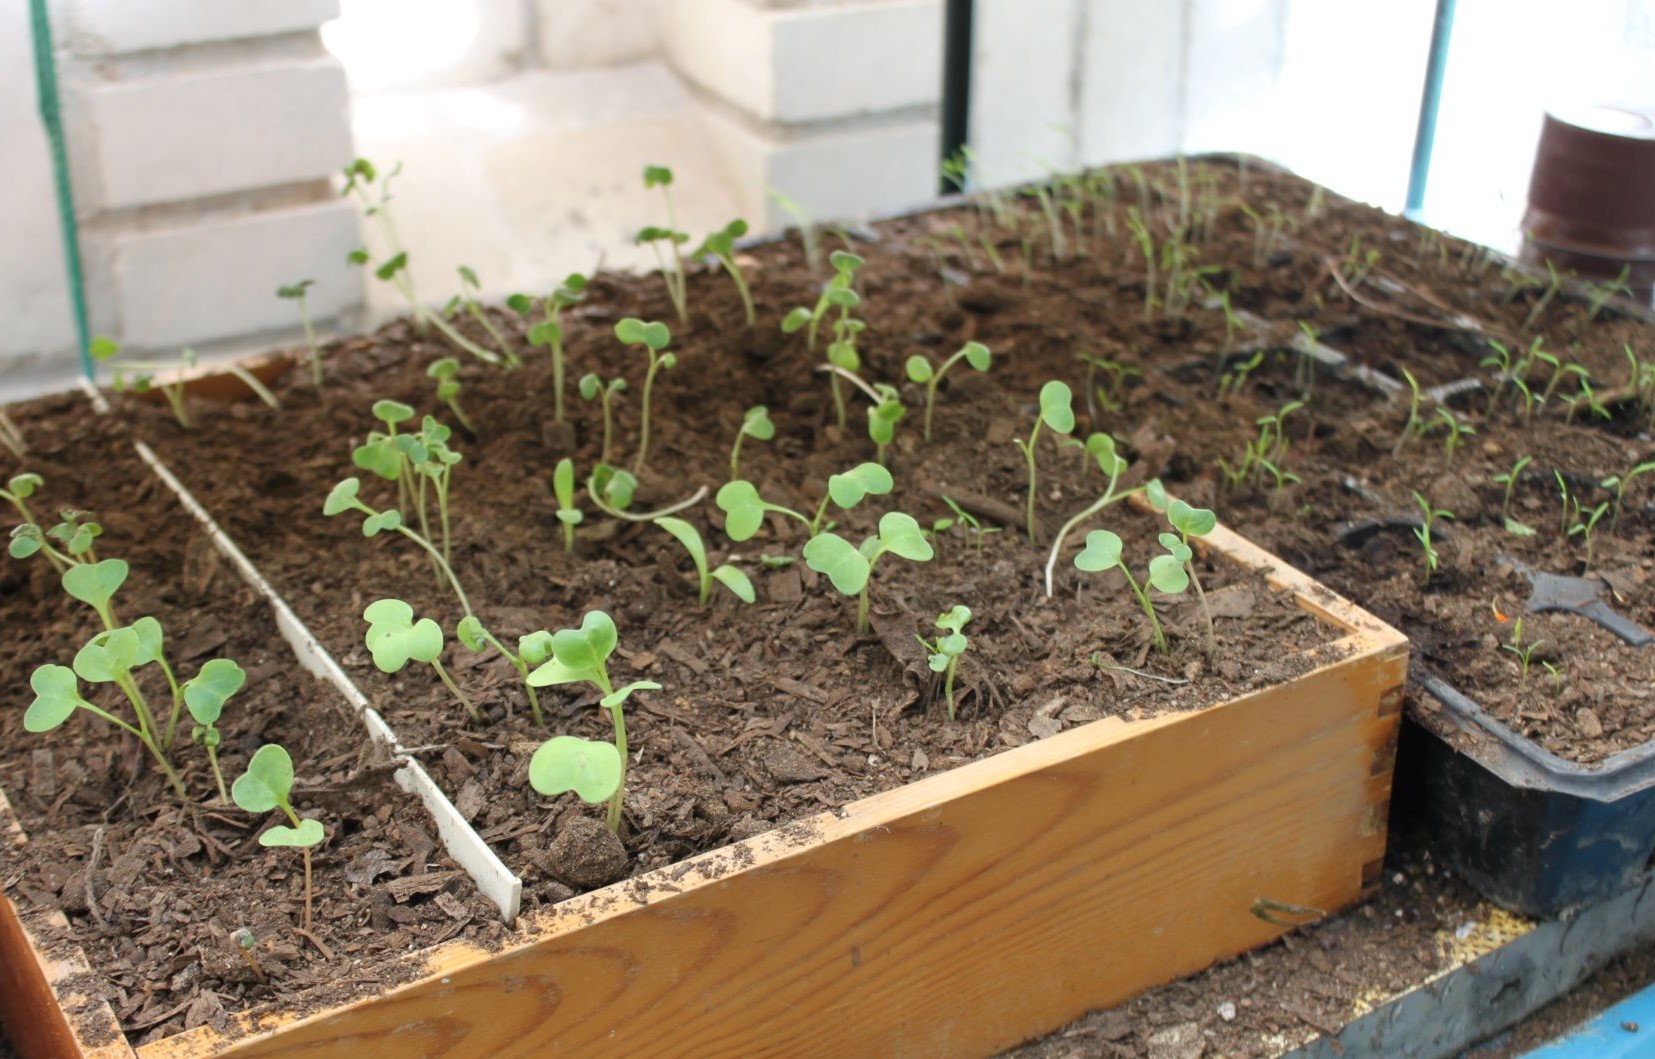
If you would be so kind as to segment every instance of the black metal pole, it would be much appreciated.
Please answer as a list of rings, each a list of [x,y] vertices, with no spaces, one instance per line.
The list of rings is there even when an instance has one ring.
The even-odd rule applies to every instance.
[[[968,143],[972,54],[974,0],[946,0],[943,34],[943,71],[940,157],[942,161],[953,160]],[[945,176],[938,184],[942,194],[955,190]]]

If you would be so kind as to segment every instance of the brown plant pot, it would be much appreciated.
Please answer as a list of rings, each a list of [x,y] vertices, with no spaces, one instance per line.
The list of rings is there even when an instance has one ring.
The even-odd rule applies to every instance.
[[[1546,114],[1533,168],[1524,220],[1524,260],[1549,263],[1591,279],[1613,280],[1627,272],[1626,283],[1636,298],[1648,302],[1655,287],[1655,107],[1591,106]]]

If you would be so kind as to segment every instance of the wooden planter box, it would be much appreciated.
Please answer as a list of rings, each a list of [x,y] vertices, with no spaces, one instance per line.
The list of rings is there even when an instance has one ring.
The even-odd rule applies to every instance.
[[[226,1034],[204,1027],[135,1049],[123,1037],[56,913],[20,914],[0,896],[0,1012],[24,1057],[108,1057],[443,1056],[447,1057],[711,1055],[956,1057],[986,1055],[1281,935],[1281,905],[1331,912],[1358,899],[1379,873],[1408,645],[1400,634],[1221,526],[1206,542],[1230,560],[1256,567],[1341,634],[1302,678],[1195,712],[1140,721],[1100,720],[521,917],[519,938],[498,952],[457,941],[411,957],[419,977],[379,996],[303,1017],[277,1014],[232,1022]],[[13,841],[24,840],[0,796]]]

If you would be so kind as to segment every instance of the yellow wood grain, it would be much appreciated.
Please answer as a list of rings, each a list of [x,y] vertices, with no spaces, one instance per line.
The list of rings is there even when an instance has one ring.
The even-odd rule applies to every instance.
[[[378,1056],[854,1056],[955,1057],[987,1054],[1270,939],[1282,931],[1250,912],[1259,898],[1335,911],[1361,895],[1363,867],[1381,856],[1385,838],[1373,812],[1389,795],[1389,773],[1371,774],[1397,723],[1375,706],[1404,676],[1400,644],[1357,636],[1369,651],[1325,666],[1299,681],[1193,714],[1126,724],[1088,725],[862,802],[794,828],[801,842],[770,835],[566,903],[525,923],[532,936],[502,954],[450,949],[437,973],[375,999],[233,1043],[201,1029],[141,1049],[144,1059],[197,1057]]]

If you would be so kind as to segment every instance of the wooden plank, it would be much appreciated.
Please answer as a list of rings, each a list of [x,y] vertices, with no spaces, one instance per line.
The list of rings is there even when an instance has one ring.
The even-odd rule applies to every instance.
[[[0,1020],[21,1059],[133,1059],[133,1054],[108,1003],[86,991],[96,981],[83,952],[70,938],[68,922],[60,911],[21,914],[9,898],[0,893]],[[5,838],[12,846],[22,846],[27,840],[4,794],[0,790],[0,819],[4,820]]]
[[[1361,895],[1363,866],[1381,856],[1385,835],[1374,814],[1389,792],[1389,774],[1372,775],[1397,723],[1375,705],[1403,681],[1406,654],[1399,639],[1360,634],[1350,638],[1362,653],[1327,665],[1300,680],[1194,714],[1076,729],[568,902],[527,919],[524,941],[494,954],[463,945],[440,950],[428,976],[377,998],[233,1042],[204,1027],[141,1049],[143,1058],[311,1056],[629,1056],[674,1055],[955,1057],[988,1054],[1139,991],[1265,942],[1282,931],[1250,912],[1259,897],[1334,911]]]

